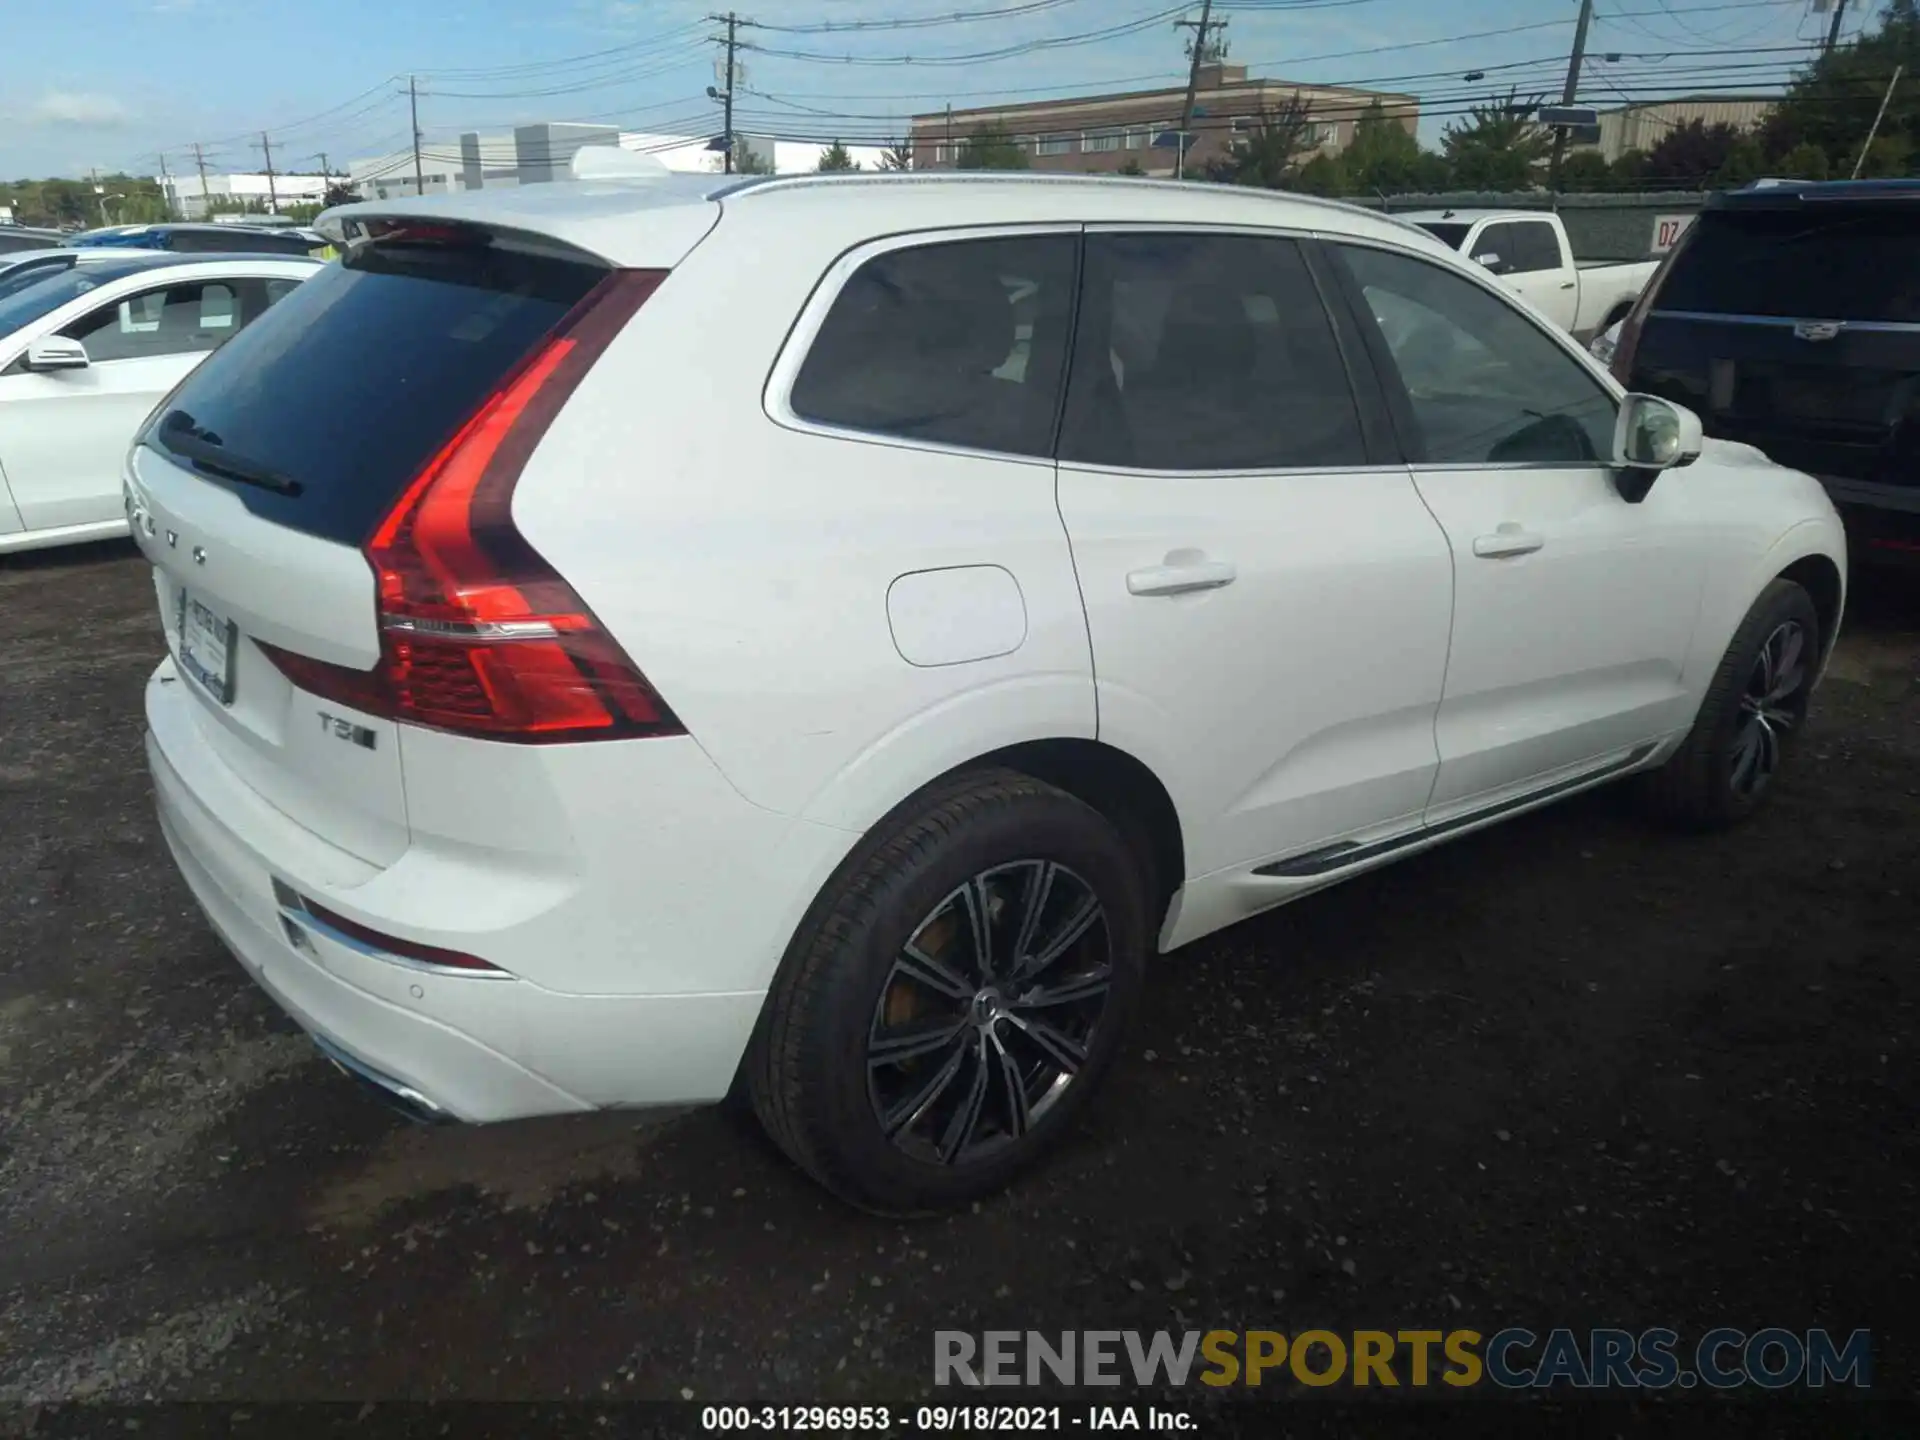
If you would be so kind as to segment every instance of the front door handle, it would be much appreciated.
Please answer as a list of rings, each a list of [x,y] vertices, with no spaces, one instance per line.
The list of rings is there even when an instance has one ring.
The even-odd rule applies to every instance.
[[[1539,551],[1544,545],[1545,536],[1526,530],[1511,521],[1500,525],[1494,534],[1476,537],[1473,543],[1473,553],[1480,558],[1507,558]]]
[[[1569,279],[1561,283],[1559,288],[1563,290],[1570,290],[1575,288],[1576,284],[1575,280]]]
[[[1135,596],[1156,596],[1180,594],[1218,588],[1231,583],[1236,577],[1236,568],[1230,561],[1176,558],[1169,555],[1167,564],[1130,571],[1126,577],[1128,591]]]

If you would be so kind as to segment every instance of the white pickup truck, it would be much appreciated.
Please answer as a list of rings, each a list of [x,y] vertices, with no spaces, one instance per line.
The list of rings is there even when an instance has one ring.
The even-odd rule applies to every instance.
[[[1401,212],[1396,217],[1421,226],[1454,249],[1474,259],[1583,343],[1623,318],[1659,266],[1656,260],[1621,263],[1576,262],[1560,217],[1549,211],[1448,210]]]

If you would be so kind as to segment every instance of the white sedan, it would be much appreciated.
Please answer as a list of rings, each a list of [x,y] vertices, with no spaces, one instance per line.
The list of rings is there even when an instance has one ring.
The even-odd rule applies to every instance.
[[[119,473],[123,456],[142,420],[206,355],[322,267],[309,259],[234,255],[202,258],[143,252],[97,253],[16,286],[0,286],[0,554],[113,537],[127,532]]]

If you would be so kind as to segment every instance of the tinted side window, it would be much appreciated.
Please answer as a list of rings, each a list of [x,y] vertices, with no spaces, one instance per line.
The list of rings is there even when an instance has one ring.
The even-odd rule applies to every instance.
[[[1048,455],[1062,377],[1075,262],[1073,236],[1050,235],[941,242],[890,251],[862,264],[836,297],[793,385],[789,404],[796,416],[852,429],[1006,453]]]
[[[1498,257],[1497,262],[1486,266],[1491,273],[1502,275],[1514,273],[1517,265],[1519,240],[1514,225],[1504,223],[1487,226],[1472,244],[1471,258],[1477,260],[1482,256],[1493,255]]]
[[[1617,406],[1611,394],[1571,356],[1501,297],[1439,266],[1405,256],[1361,247],[1341,247],[1403,382],[1429,463],[1601,463],[1610,457]]]
[[[229,282],[204,282],[152,290],[103,307],[63,328],[62,335],[84,342],[93,363],[214,350],[237,327],[238,309],[234,286]]]
[[[1517,252],[1514,258],[1516,270],[1526,272],[1551,271],[1560,268],[1561,259],[1558,240],[1551,225],[1544,222],[1524,222],[1511,226],[1517,237]]]
[[[1368,463],[1362,429],[1330,320],[1297,244],[1280,238],[1178,234],[1102,235],[1087,237],[1083,300],[1060,452],[1062,460],[1156,470],[1188,471],[1320,467]]]

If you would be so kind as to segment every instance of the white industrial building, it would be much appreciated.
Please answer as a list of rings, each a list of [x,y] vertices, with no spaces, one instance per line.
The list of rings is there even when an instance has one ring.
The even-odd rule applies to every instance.
[[[204,177],[191,173],[153,177],[171,207],[171,213],[187,220],[205,220],[210,213],[239,207],[264,213],[293,204],[320,203],[330,182],[326,176],[298,174],[226,174],[209,174]]]
[[[573,153],[587,145],[611,145],[652,155],[673,172],[716,173],[723,169],[723,157],[708,138],[621,131],[612,126],[554,123],[517,127],[513,132],[462,135],[457,142],[422,144],[418,163],[419,189],[429,194],[566,178]],[[408,149],[349,163],[347,181],[365,199],[383,199],[416,192],[415,152]],[[813,172],[828,145],[738,134],[735,143],[782,174]],[[847,146],[850,157],[864,169],[879,169],[884,150],[868,146]]]

